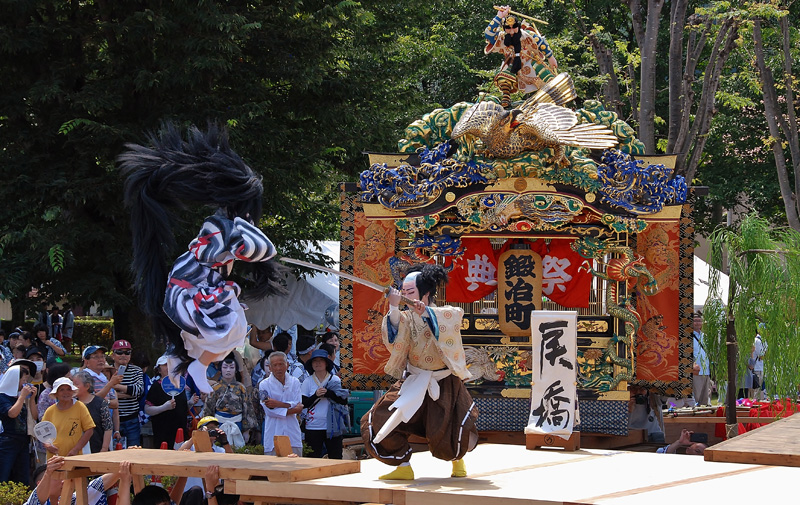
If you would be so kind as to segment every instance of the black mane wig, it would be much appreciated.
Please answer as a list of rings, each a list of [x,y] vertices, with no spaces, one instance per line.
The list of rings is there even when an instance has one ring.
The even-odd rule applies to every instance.
[[[149,146],[126,143],[127,150],[118,157],[125,180],[124,189],[125,204],[130,210],[133,241],[133,264],[134,285],[144,312],[150,318],[155,337],[174,347],[169,352],[186,362],[188,358],[179,329],[164,313],[163,306],[169,271],[168,260],[174,259],[176,245],[173,230],[176,220],[175,211],[186,211],[190,205],[211,207],[231,220],[237,217],[256,223],[261,217],[263,188],[260,175],[255,172],[230,148],[227,131],[212,123],[205,132],[193,126],[189,128],[185,141],[176,125],[167,122],[158,132],[147,135]],[[285,268],[274,261],[254,263],[256,287],[249,292],[256,297],[285,293],[281,280]]]

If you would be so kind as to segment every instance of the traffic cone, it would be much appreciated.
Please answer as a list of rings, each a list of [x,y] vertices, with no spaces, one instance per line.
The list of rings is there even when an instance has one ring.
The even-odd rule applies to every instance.
[[[160,449],[163,450],[168,450],[168,443],[166,441],[162,441],[161,446],[160,444]]]
[[[180,449],[181,445],[183,445],[184,441],[184,432],[183,428],[178,428],[176,435],[174,446],[175,451],[176,450]]]

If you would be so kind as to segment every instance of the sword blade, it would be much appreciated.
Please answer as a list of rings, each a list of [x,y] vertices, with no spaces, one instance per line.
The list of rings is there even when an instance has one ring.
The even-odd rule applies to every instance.
[[[391,286],[384,286],[364,279],[357,276],[312,263],[287,257],[280,257],[278,260],[291,264],[297,265],[342,277],[380,292],[381,292],[387,295]],[[401,295],[401,301],[412,307],[415,305],[415,301]]]
[[[281,257],[280,261],[320,271],[348,279],[354,282],[364,285],[377,291],[386,293],[389,287],[378,284],[350,274],[312,263],[287,257]]]

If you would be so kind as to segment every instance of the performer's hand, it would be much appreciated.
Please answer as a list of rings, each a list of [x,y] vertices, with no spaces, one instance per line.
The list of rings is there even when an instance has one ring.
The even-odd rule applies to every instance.
[[[501,19],[505,19],[508,15],[510,10],[510,6],[506,5],[500,8],[498,12],[498,17]]]
[[[416,300],[414,304],[414,310],[417,314],[421,316],[425,313],[426,306],[423,301],[417,300]]]
[[[399,306],[401,299],[401,292],[397,289],[393,287],[390,287],[389,292],[387,297],[388,299],[389,305],[394,307]]]
[[[326,388],[321,387],[316,390],[316,396],[321,397],[325,395],[327,391]]]

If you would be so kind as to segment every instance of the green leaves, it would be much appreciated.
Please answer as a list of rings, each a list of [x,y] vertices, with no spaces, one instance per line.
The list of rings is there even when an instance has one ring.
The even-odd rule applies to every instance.
[[[797,364],[800,359],[800,330],[796,324],[800,317],[797,302],[800,297],[800,233],[788,228],[777,228],[755,214],[749,214],[743,220],[738,230],[725,227],[718,228],[711,236],[711,264],[718,270],[711,269],[711,293],[719,284],[719,270],[724,267],[723,259],[727,258],[732,293],[727,300],[711,300],[706,306],[704,317],[704,332],[718,340],[708,351],[714,353],[712,359],[721,367],[717,377],[724,377],[726,372],[725,324],[729,314],[734,318],[738,349],[738,376],[744,374],[755,334],[759,333],[773,350],[780,348],[780,352],[771,352],[765,362],[765,380],[769,394],[794,397],[800,375]]]
[[[65,266],[64,252],[63,248],[61,244],[55,244],[48,250],[48,256],[51,268],[56,272],[63,270]]]

